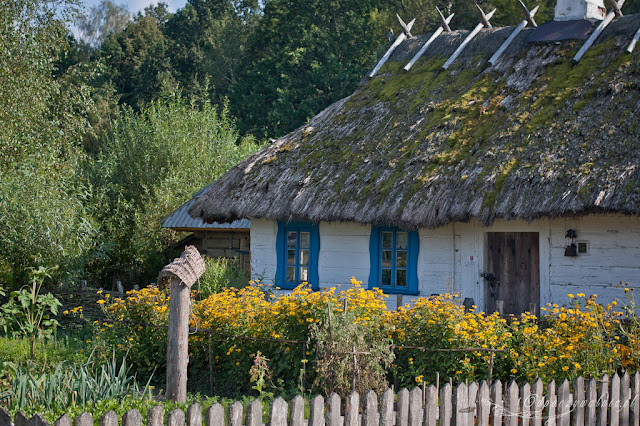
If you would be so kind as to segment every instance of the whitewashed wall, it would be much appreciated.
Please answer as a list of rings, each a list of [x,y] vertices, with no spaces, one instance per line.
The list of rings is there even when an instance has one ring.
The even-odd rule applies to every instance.
[[[423,229],[419,230],[420,248],[418,260],[418,275],[420,296],[456,291],[464,297],[472,297],[479,307],[484,306],[484,290],[486,283],[480,275],[485,272],[485,236],[487,232],[539,232],[541,305],[550,302],[566,304],[568,293],[598,294],[598,301],[605,302],[624,297],[622,291],[614,286],[621,281],[629,282],[632,287],[640,289],[640,218],[620,215],[593,215],[574,219],[547,219],[532,221],[497,221],[490,227],[483,227],[476,219],[466,223],[455,223],[433,230]],[[322,222],[319,226],[320,241],[319,270],[320,287],[348,285],[352,275],[367,285],[370,265],[369,250],[370,226],[348,223],[330,223]],[[251,219],[251,264],[253,277],[263,276],[269,281],[275,277],[277,260],[275,248],[277,222],[258,219]],[[577,240],[589,242],[589,254],[575,257],[564,257],[565,233],[570,228],[577,230]],[[409,302],[417,296],[401,296],[390,295],[386,302],[391,309]]]
[[[266,283],[272,282],[275,278],[277,270],[277,254],[275,249],[276,245],[277,229],[277,222],[260,219],[251,218],[250,239],[251,263],[251,275],[253,279],[264,278]]]

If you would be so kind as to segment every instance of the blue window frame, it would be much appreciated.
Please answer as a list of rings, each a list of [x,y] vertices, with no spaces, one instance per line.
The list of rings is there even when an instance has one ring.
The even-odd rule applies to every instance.
[[[392,227],[373,227],[370,239],[370,252],[371,268],[369,280],[369,288],[377,287],[388,293],[418,294],[417,263],[419,248],[419,239],[417,231],[408,231]]]
[[[277,259],[277,270],[276,283],[280,288],[291,289],[305,282],[309,283],[315,291],[319,287],[318,273],[319,235],[318,226],[310,223],[288,222],[279,222],[276,241]]]

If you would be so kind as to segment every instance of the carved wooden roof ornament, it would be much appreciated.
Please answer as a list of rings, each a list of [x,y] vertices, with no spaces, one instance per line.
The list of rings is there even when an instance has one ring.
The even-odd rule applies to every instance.
[[[580,60],[602,32],[612,21],[616,16],[622,16],[621,8],[626,0],[619,0],[616,4],[615,0],[611,0],[611,3],[616,5],[609,12],[606,16],[604,20],[602,20],[598,26],[589,37],[581,48],[576,54],[573,59],[573,61],[578,62]]]
[[[393,43],[386,52],[376,65],[369,75],[370,78],[373,78],[380,69],[386,62],[390,57],[394,50],[406,39],[412,37],[410,31],[412,27],[415,22],[415,18],[406,25],[399,15],[396,15],[398,19],[403,30],[398,36]]]
[[[454,14],[453,13],[446,18],[445,19],[443,15],[440,10],[436,7],[441,23],[440,27],[434,32],[428,40],[422,47],[414,56],[411,60],[404,68],[408,72],[415,63],[424,53],[427,49],[439,35],[443,32],[451,32],[449,25]]]
[[[537,25],[534,19],[534,16],[540,6],[536,6],[532,11],[529,11],[525,4],[520,0],[519,1],[522,9],[525,16],[525,18],[515,29],[512,33],[503,43],[500,47],[489,60],[489,63],[494,64],[517,36],[528,24],[535,28]]]
[[[639,28],[633,37],[627,49],[627,52],[632,53],[637,43],[640,39],[640,28]]]
[[[457,58],[472,39],[479,33],[482,28],[492,28],[492,27],[489,21],[496,11],[495,9],[485,15],[482,9],[476,4],[480,14],[481,21],[467,37],[451,56],[445,63],[442,67],[445,70],[449,68],[450,66]]]

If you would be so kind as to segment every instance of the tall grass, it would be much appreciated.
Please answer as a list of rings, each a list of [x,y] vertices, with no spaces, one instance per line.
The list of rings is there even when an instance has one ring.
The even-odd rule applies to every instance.
[[[135,375],[130,375],[125,358],[119,364],[115,355],[105,364],[97,366],[90,362],[84,364],[76,365],[60,362],[50,373],[40,374],[27,371],[21,366],[8,367],[13,369],[13,379],[8,391],[1,395],[2,404],[12,411],[16,409],[29,410],[43,410],[68,409],[79,406],[83,406],[102,400],[123,400],[127,395],[136,394],[144,398],[149,397],[149,388],[148,383],[141,391],[136,381]]]
[[[219,258],[217,259],[205,258],[206,270],[199,280],[201,295],[204,299],[212,294],[220,292],[223,288],[228,287],[242,288],[248,285],[249,278],[249,271],[242,271],[238,259],[231,259]]]

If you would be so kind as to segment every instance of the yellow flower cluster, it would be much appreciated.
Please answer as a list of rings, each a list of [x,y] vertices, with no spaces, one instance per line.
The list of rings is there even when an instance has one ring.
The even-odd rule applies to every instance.
[[[191,334],[192,367],[208,365],[209,355],[214,360],[216,376],[243,382],[251,366],[251,355],[260,351],[271,360],[273,370],[295,383],[306,364],[313,365],[315,353],[309,337],[311,327],[328,323],[330,317],[341,315],[345,307],[356,314],[356,321],[367,326],[370,332],[389,337],[397,347],[395,364],[390,372],[402,387],[433,381],[437,371],[443,377],[474,380],[486,378],[492,360],[494,377],[504,380],[514,379],[530,381],[540,377],[544,380],[570,378],[578,375],[595,376],[625,368],[636,369],[640,366],[640,323],[631,312],[623,321],[614,303],[604,306],[597,303],[595,295],[587,298],[583,293],[569,295],[569,306],[547,305],[541,317],[528,313],[508,321],[495,314],[489,315],[462,307],[458,296],[449,294],[418,299],[396,311],[388,310],[381,289],[365,290],[354,277],[346,290],[329,288],[313,292],[308,285],[302,285],[289,292],[273,295],[257,282],[241,289],[226,289],[203,300],[193,302],[189,325],[200,330],[210,330],[212,342],[207,332]],[[149,351],[163,347],[166,331],[157,329],[149,331],[137,323],[167,324],[169,295],[153,286],[138,291],[128,292],[124,298],[104,299],[104,310],[113,321],[129,320],[131,325],[99,328],[105,333],[113,333],[113,343],[122,344],[122,350],[129,350],[132,361],[137,361],[136,351],[145,351],[139,362],[163,356]],[[119,337],[114,333],[124,327],[129,327]]]

